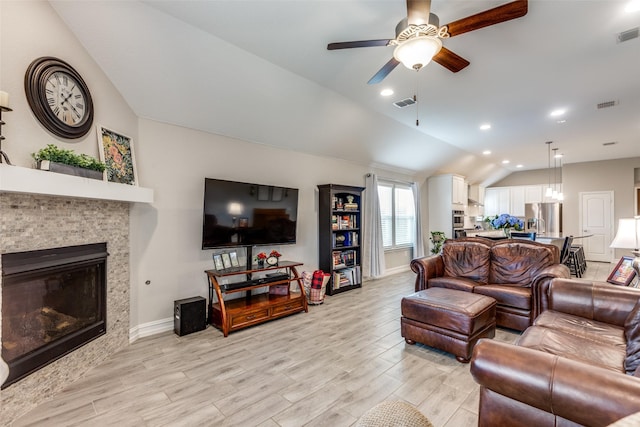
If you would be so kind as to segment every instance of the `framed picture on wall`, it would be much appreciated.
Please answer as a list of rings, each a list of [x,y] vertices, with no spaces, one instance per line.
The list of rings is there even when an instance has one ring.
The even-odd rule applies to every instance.
[[[138,185],[137,180],[133,142],[131,138],[127,136],[98,125],[97,130],[100,160],[106,164],[105,179],[110,182],[121,183],[131,185]]]
[[[632,282],[635,276],[635,272],[632,267],[632,265],[634,258],[629,256],[623,256],[619,261],[614,269],[608,277],[607,282],[611,283],[616,285],[627,286]]]

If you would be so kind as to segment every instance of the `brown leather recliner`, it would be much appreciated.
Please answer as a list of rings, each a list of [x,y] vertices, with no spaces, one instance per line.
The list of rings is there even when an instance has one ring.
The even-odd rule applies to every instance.
[[[441,254],[415,259],[411,263],[412,270],[417,274],[415,286],[415,292],[432,287],[441,287],[471,292],[491,297],[497,301],[496,314],[496,325],[523,331],[529,326],[538,313],[535,308],[542,304],[536,304],[533,296],[545,291],[538,289],[546,289],[550,280],[557,277],[570,278],[569,268],[559,263],[559,249],[555,246],[520,239],[495,241],[487,239],[471,237],[444,241]]]
[[[545,309],[514,345],[486,339],[480,340],[474,349],[471,365],[471,374],[480,385],[479,426],[605,426],[640,410],[640,368],[627,362],[637,360],[638,337],[634,333],[637,329],[637,313],[633,311],[640,298],[640,290],[591,281],[572,279],[555,279],[543,295]]]

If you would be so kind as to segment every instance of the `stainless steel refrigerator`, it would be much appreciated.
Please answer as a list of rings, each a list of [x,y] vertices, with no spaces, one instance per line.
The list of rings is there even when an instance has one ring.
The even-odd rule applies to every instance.
[[[529,203],[525,205],[525,212],[526,232],[535,232],[539,235],[558,236],[562,233],[562,203]]]

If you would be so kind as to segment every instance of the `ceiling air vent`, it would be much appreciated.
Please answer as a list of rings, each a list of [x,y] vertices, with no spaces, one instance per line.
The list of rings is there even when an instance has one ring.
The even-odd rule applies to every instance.
[[[639,36],[640,28],[638,27],[625,31],[622,32],[617,35],[617,42],[620,43],[633,39],[638,38]]]
[[[403,108],[414,104],[417,102],[412,98],[407,98],[393,103],[393,105],[399,108]]]
[[[598,103],[597,105],[597,109],[602,109],[612,107],[618,104],[618,101],[614,100],[610,101],[609,101]]]
[[[617,142],[615,141],[611,141],[613,142],[606,142],[601,145],[605,146],[611,146],[617,144]]]

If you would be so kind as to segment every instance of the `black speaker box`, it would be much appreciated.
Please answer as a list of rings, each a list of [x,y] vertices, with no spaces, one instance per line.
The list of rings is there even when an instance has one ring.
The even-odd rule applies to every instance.
[[[203,330],[206,328],[206,299],[202,297],[194,297],[175,301],[174,302],[174,331],[177,335],[182,336],[195,332]]]

